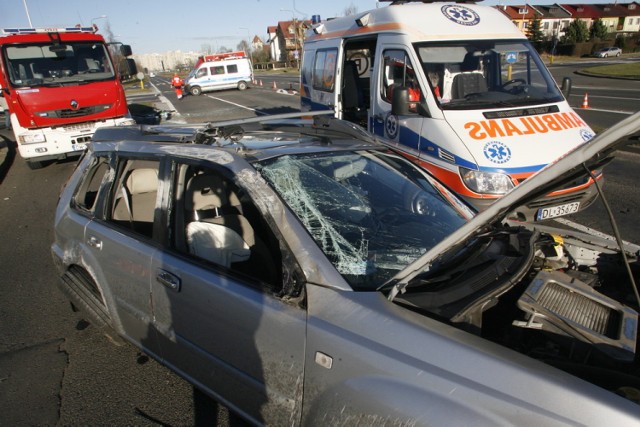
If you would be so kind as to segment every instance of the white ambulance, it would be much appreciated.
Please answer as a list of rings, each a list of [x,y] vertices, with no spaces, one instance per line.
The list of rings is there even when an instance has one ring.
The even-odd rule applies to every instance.
[[[387,138],[476,207],[481,210],[547,164],[560,157],[570,149],[591,139],[595,133],[571,108],[534,48],[513,23],[498,9],[474,4],[419,1],[396,1],[388,6],[342,18],[315,23],[306,35],[301,74],[301,107],[303,111],[334,109],[336,116],[361,125],[372,133]],[[516,217],[525,220],[540,220],[572,213],[588,206],[597,196],[593,178],[602,179],[601,171],[597,170],[590,176],[579,177],[569,188],[540,197],[537,202],[520,208]]]
[[[253,79],[253,71],[251,61],[243,51],[216,54],[200,57],[193,69],[189,74],[185,81],[185,87],[188,92],[193,95],[199,95],[204,92],[217,90],[237,88],[239,90],[244,90]]]

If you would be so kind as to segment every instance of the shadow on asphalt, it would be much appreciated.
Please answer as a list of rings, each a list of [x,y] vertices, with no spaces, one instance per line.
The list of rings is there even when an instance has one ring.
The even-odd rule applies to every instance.
[[[16,155],[16,149],[15,142],[8,138],[3,135],[0,135],[0,152],[6,148],[6,154],[3,159],[1,155],[0,157],[1,161],[0,166],[0,184],[3,182],[7,174],[14,162]]]

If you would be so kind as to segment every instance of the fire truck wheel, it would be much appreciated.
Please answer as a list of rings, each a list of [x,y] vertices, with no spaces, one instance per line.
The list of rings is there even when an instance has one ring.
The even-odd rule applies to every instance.
[[[240,91],[247,89],[247,83],[244,81],[240,81],[238,84],[238,90],[242,90]]]
[[[201,88],[197,86],[194,86],[190,88],[190,91],[191,95],[197,96],[201,94],[202,93]]]
[[[43,168],[44,164],[42,161],[28,161],[27,163],[28,167],[32,170],[35,170]]]

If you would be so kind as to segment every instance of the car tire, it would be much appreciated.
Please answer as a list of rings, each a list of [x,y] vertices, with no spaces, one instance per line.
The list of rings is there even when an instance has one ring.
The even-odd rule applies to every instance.
[[[237,86],[238,90],[242,91],[243,90],[247,89],[248,86],[246,82],[244,81],[240,81]]]
[[[616,55],[616,57],[619,57],[621,54],[618,52]]]
[[[87,271],[77,266],[71,266],[60,279],[59,283],[59,287],[73,306],[92,320],[95,326],[100,327],[111,327],[111,319],[106,306],[103,301],[102,294],[94,281]]]
[[[607,56],[609,55],[605,53],[603,56],[605,58],[609,57]]]
[[[190,94],[196,96],[197,96],[201,95],[202,91],[200,87],[196,86],[190,88]]]

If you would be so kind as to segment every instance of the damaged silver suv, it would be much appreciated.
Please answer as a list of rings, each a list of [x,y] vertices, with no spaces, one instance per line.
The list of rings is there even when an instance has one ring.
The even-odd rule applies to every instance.
[[[147,126],[101,129],[62,192],[56,214],[53,256],[63,292],[98,324],[107,326],[254,424],[276,425],[392,424],[397,425],[627,425],[640,423],[640,365],[636,354],[638,334],[637,248],[540,224],[519,223],[508,219],[513,209],[588,171],[603,167],[615,143],[638,137],[640,118],[638,113],[549,166],[478,215],[441,183],[380,141],[347,122],[317,115],[307,121],[284,116],[187,127]]]

